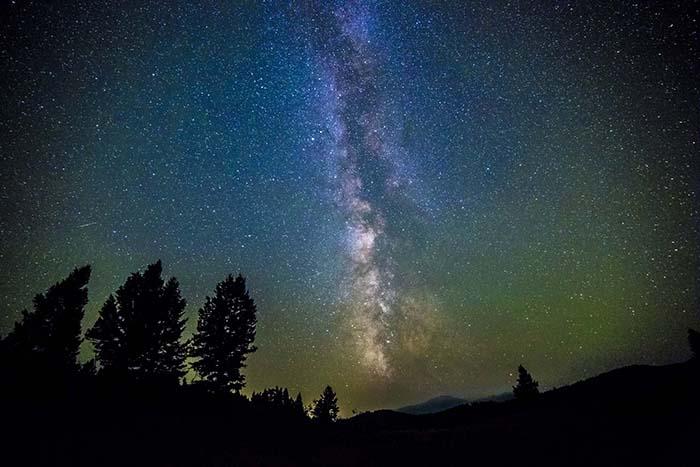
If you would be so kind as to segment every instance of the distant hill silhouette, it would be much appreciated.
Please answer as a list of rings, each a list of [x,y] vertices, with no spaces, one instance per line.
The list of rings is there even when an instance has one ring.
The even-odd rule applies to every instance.
[[[691,390],[698,384],[697,368],[690,362],[662,366],[636,365],[620,368],[559,388],[544,392],[540,400],[532,404],[524,404],[504,394],[469,402],[456,403],[462,399],[446,396],[441,396],[422,403],[394,410],[382,410],[364,413],[345,421],[350,424],[355,423],[388,426],[387,421],[399,423],[395,427],[436,425],[442,426],[454,423],[471,423],[477,413],[480,418],[516,411],[529,410],[536,406],[537,410],[562,408],[573,411],[592,409],[604,409],[628,407],[649,403],[644,409],[648,410],[657,403],[652,402],[666,397],[682,401],[694,400],[698,395]],[[442,403],[448,404],[453,403],[453,407],[442,410],[429,411],[430,408],[437,408]],[[402,415],[413,415],[408,418]],[[372,420],[373,418],[386,420]]]
[[[362,414],[341,422],[348,433],[343,436],[362,448],[356,459],[346,459],[344,465],[351,465],[372,458],[372,465],[462,465],[461,461],[478,464],[501,465],[521,464],[521,454],[527,451],[530,465],[700,465],[695,448],[700,431],[697,421],[700,417],[700,368],[693,361],[665,366],[631,366],[618,369],[560,388],[545,392],[536,400],[483,401],[460,405],[438,413],[415,415],[384,410]]]
[[[416,415],[435,413],[450,409],[452,408],[469,402],[468,400],[447,395],[442,395],[417,404],[401,407],[395,410],[397,412]]]
[[[478,402],[497,401],[504,401],[513,399],[513,394],[510,392],[494,395],[473,400],[447,395],[438,396],[417,404],[401,407],[393,410],[397,412],[414,415],[420,415],[437,413],[457,407],[465,404]]]

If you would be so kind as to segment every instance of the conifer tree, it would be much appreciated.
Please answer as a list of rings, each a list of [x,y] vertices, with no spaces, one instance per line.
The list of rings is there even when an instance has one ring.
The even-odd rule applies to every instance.
[[[336,420],[339,412],[338,401],[336,395],[331,386],[327,386],[322,393],[319,399],[314,401],[314,405],[311,411],[313,418],[322,423],[330,423]]]
[[[102,369],[106,371],[111,371],[116,372],[118,368],[125,373],[128,363],[126,352],[126,338],[125,319],[124,315],[119,312],[114,295],[110,294],[99,313],[99,317],[93,328],[86,333],[86,336],[93,344]]]
[[[138,379],[156,379],[175,381],[184,374],[184,361],[186,357],[186,346],[181,341],[181,335],[186,321],[183,317],[186,301],[181,297],[178,281],[172,277],[166,282],[161,278],[162,270],[162,263],[158,261],[147,267],[143,274],[139,272],[133,273],[118,290],[115,296],[110,296],[100,311],[99,317],[93,328],[89,330],[86,336],[94,344],[101,371],[105,374],[120,377],[128,376]]]
[[[247,289],[245,278],[240,274],[235,278],[231,275],[217,285],[214,298],[206,297],[204,306],[200,309],[196,332],[193,338],[192,349],[192,356],[197,359],[193,364],[194,368],[213,390],[221,392],[240,391],[245,385],[245,377],[241,372],[249,353],[255,352],[256,348],[253,344],[256,333],[256,306]]]
[[[527,370],[521,365],[519,365],[518,370],[519,375],[516,386],[513,387],[513,393],[516,399],[526,400],[530,400],[535,398],[539,395],[538,382],[534,380]]]
[[[81,323],[88,298],[87,284],[91,273],[90,265],[75,269],[66,279],[50,287],[45,293],[36,295],[33,301],[33,311],[23,310],[21,321],[15,323],[14,329],[2,341],[2,359],[6,367],[4,377],[38,378],[55,377],[63,377],[77,373],[79,369],[78,357],[81,341]]]
[[[304,406],[301,393],[299,392],[296,397],[293,404],[293,408],[296,415],[304,417],[306,417],[306,410]]]

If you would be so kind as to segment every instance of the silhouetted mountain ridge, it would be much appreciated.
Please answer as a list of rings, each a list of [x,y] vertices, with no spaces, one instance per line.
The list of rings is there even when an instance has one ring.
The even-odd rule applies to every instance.
[[[564,412],[575,413],[582,412],[593,413],[597,411],[622,412],[633,410],[660,410],[666,404],[674,405],[695,402],[694,388],[698,386],[698,368],[691,361],[682,363],[661,366],[635,365],[615,369],[578,382],[542,393],[538,400],[527,404],[517,400],[481,400],[459,404],[441,411],[419,413],[402,410],[383,410],[365,413],[348,419],[345,423],[369,427],[426,429],[476,423],[508,417],[530,416],[534,411],[540,414],[549,412],[562,417]],[[432,402],[452,401],[456,399],[435,398],[425,402],[431,406]],[[421,409],[422,403],[407,407]]]
[[[398,408],[392,410],[401,413],[416,415],[432,414],[448,410],[466,404],[493,401],[504,401],[513,399],[513,393],[507,392],[476,399],[469,399],[447,395],[441,395],[419,403]]]
[[[460,398],[448,395],[441,395],[420,403],[401,407],[394,410],[397,412],[416,415],[440,412],[469,402],[467,399]]]

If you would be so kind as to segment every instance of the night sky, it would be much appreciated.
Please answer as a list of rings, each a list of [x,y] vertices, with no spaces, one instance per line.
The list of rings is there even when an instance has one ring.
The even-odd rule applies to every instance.
[[[337,390],[343,412],[403,405],[441,394],[478,397],[510,390],[518,363],[524,364],[544,388],[565,384],[626,364],[676,362],[687,358],[686,327],[698,327],[699,232],[700,44],[698,2],[500,2],[278,1],[184,2],[29,2],[3,1],[0,37],[0,332],[6,334],[33,296],[81,264],[94,265],[84,329],[91,326],[103,301],[133,272],[160,258],[166,274],[180,279],[192,330],[204,298],[227,273],[243,272],[258,306],[258,351],[249,359],[247,391],[278,385],[301,391],[308,403],[329,383]],[[83,358],[93,352],[85,342]]]

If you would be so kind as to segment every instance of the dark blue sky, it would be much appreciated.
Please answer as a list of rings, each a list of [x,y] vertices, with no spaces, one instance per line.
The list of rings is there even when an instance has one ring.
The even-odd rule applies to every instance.
[[[559,385],[623,364],[669,362],[686,358],[685,328],[698,325],[698,52],[698,2],[469,2],[127,2],[14,2],[2,6],[0,133],[1,330],[5,333],[34,295],[83,262],[94,265],[85,328],[91,325],[102,302],[131,273],[160,258],[167,274],[178,276],[189,305],[190,326],[207,293],[228,273],[244,273],[259,307],[258,352],[249,360],[248,379],[251,390],[281,384],[310,398],[329,383],[337,388],[344,411],[399,405],[442,393],[479,396],[510,389],[517,364],[524,363],[545,387]]]

